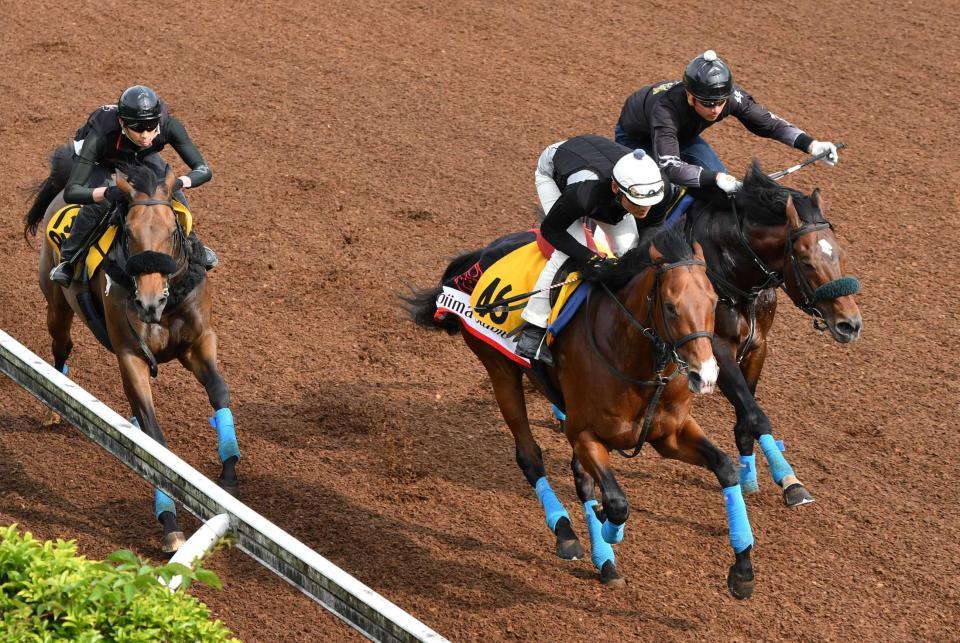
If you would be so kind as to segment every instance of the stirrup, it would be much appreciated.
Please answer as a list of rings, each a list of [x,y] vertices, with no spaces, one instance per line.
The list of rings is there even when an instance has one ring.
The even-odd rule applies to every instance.
[[[204,262],[205,268],[208,272],[218,266],[219,262],[217,254],[209,247],[205,245],[203,246],[204,256]]]
[[[68,288],[71,286],[73,279],[74,266],[68,262],[65,261],[60,263],[52,269],[49,274],[49,279],[64,288]]]
[[[528,359],[537,360],[548,366],[553,366],[554,361],[546,341],[546,329],[531,324],[522,331],[518,343],[517,350],[517,354]]]

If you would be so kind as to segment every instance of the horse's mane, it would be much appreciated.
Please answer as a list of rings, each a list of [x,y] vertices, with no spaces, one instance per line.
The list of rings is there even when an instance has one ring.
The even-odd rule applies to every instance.
[[[137,191],[152,196],[156,190],[159,184],[164,183],[164,177],[157,177],[156,173],[150,166],[140,163],[133,164],[123,164],[118,167],[127,177],[127,181]]]
[[[650,258],[650,246],[655,247],[664,257],[656,263],[670,263],[693,258],[694,254],[692,247],[686,240],[681,228],[677,227],[662,228],[651,238],[626,253],[615,262],[604,263],[598,268],[586,265],[581,272],[584,280],[590,282],[601,282],[616,290],[623,287],[636,275],[655,264]]]
[[[821,223],[826,221],[817,208],[813,206],[811,197],[791,188],[783,186],[763,172],[755,158],[743,181],[743,189],[736,193],[735,201],[737,209],[743,212],[745,220],[761,225],[783,225],[786,221],[785,207],[787,198],[791,197],[800,217],[801,221],[808,223]]]

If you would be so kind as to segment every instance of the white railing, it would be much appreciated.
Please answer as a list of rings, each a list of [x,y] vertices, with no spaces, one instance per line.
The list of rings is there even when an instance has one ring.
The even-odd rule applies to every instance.
[[[163,490],[204,522],[219,514],[228,514],[230,521],[230,533],[239,548],[369,638],[379,641],[446,641],[440,635],[242,503],[129,422],[0,329],[0,370],[149,482]]]

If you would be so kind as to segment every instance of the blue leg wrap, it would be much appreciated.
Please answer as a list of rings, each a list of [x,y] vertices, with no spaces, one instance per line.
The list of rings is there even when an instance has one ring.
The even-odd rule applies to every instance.
[[[68,370],[69,370],[68,366],[65,362],[61,370],[61,373],[66,376],[68,374]]]
[[[240,457],[240,450],[235,436],[233,415],[229,408],[224,408],[216,411],[215,415],[210,420],[211,426],[216,428],[218,436],[218,453],[222,463],[234,456]]]
[[[583,504],[585,520],[587,524],[591,546],[591,559],[598,571],[602,569],[603,565],[608,561],[615,562],[615,556],[612,546],[604,540],[601,534],[602,525],[597,518],[593,507],[599,503],[595,500],[591,500]]]
[[[165,511],[172,512],[175,516],[176,512],[174,500],[158,488],[155,491],[155,517],[159,518],[160,514]]]
[[[554,531],[557,521],[561,518],[566,517],[569,521],[569,515],[553,491],[546,477],[542,477],[537,480],[535,487],[538,498],[544,510],[546,518],[546,523],[550,530]]]
[[[758,486],[757,475],[755,460],[755,453],[748,456],[739,455],[739,476],[740,484],[743,493],[755,493],[759,490]]]
[[[790,475],[794,475],[794,472],[783,456],[772,435],[768,434],[760,435],[759,441],[760,445],[767,460],[771,474],[775,482],[779,485],[785,476]]]
[[[625,527],[625,523],[620,525],[616,525],[606,519],[602,525],[601,534],[603,540],[608,543],[612,544],[616,544],[621,542],[624,536]]]
[[[558,421],[562,422],[566,420],[566,416],[564,412],[559,409],[556,405],[551,404],[552,412],[554,416]]]
[[[729,526],[730,542],[735,552],[739,553],[752,546],[754,541],[751,527],[739,484],[723,489]]]

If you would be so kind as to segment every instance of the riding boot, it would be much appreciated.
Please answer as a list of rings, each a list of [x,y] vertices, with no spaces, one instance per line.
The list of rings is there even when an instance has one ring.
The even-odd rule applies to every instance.
[[[76,264],[88,246],[99,227],[105,208],[99,204],[87,204],[82,207],[72,221],[69,235],[64,241],[60,249],[61,262],[51,270],[49,276],[51,280],[65,288],[69,287],[73,279]]]
[[[208,246],[204,245],[203,247],[204,253],[204,257],[205,267],[206,271],[210,271],[218,265],[219,261],[218,257],[214,251]]]
[[[546,329],[537,326],[529,323],[521,332],[518,342],[517,349],[517,354],[528,359],[534,359],[538,360],[546,366],[554,366],[554,361],[546,341]]]

